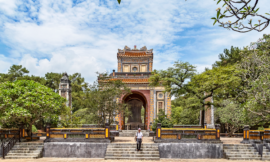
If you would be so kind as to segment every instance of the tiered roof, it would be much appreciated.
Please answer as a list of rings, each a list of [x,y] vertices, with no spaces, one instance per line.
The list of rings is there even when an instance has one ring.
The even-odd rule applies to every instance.
[[[124,83],[149,83],[149,79],[147,78],[113,78],[109,80],[120,80]]]
[[[137,49],[135,45],[134,49],[131,49],[127,46],[125,46],[123,50],[119,49],[118,50],[117,57],[153,57],[153,49],[147,50],[146,46],[142,47],[141,49]]]

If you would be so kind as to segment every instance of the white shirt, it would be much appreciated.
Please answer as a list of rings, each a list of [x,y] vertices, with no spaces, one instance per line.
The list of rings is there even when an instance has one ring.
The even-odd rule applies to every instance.
[[[140,140],[143,136],[142,132],[139,133],[138,131],[136,134],[137,138],[140,138]]]

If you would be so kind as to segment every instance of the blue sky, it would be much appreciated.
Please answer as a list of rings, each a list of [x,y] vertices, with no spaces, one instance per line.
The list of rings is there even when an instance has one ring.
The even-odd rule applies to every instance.
[[[232,45],[240,47],[246,46],[262,37],[263,33],[270,33],[270,27],[261,33],[255,32],[246,33],[244,34],[226,30],[217,26],[212,26],[213,22],[210,18],[216,14],[216,8],[220,7],[212,0],[139,0],[123,0],[120,6],[116,0],[0,0],[0,73],[6,73],[9,68],[12,64],[19,64],[25,66],[34,75],[44,76],[46,72],[65,72],[72,73],[79,72],[89,82],[96,80],[96,72],[110,71],[117,68],[117,61],[116,56],[118,49],[123,49],[125,45],[132,47],[135,45],[139,48],[143,46],[154,49],[154,69],[165,69],[173,65],[173,62],[179,60],[196,65],[199,72],[203,71],[206,67],[210,67],[218,58],[219,53],[223,52],[224,48],[230,48]],[[268,12],[269,0],[260,0],[258,5],[262,13]]]

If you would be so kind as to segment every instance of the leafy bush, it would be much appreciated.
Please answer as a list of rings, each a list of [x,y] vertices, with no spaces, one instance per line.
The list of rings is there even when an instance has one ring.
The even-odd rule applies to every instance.
[[[165,116],[165,112],[162,110],[160,110],[158,114],[158,118],[155,119],[153,124],[152,126],[152,130],[155,131],[157,127],[157,124],[160,123],[161,123],[161,127],[164,128],[172,128],[173,126],[173,122],[170,117],[169,119],[166,114]]]
[[[36,129],[35,125],[32,125],[32,132],[38,132],[37,127]]]

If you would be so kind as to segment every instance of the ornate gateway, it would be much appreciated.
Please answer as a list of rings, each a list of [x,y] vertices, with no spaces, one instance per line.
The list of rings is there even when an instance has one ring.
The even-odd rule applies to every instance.
[[[116,121],[119,121],[120,129],[137,129],[138,125],[143,129],[149,129],[150,122],[152,122],[156,118],[158,113],[161,108],[169,117],[171,113],[171,100],[168,94],[163,92],[165,87],[149,87],[149,78],[151,74],[153,66],[153,49],[148,50],[145,46],[138,50],[135,45],[133,50],[126,46],[125,46],[123,50],[119,49],[117,54],[118,64],[117,73],[114,69],[112,74],[110,74],[111,79],[115,79],[120,80],[128,86],[131,90],[132,94],[125,95],[120,99],[121,101],[129,104],[130,106],[131,116],[124,116],[120,114],[116,117]]]

